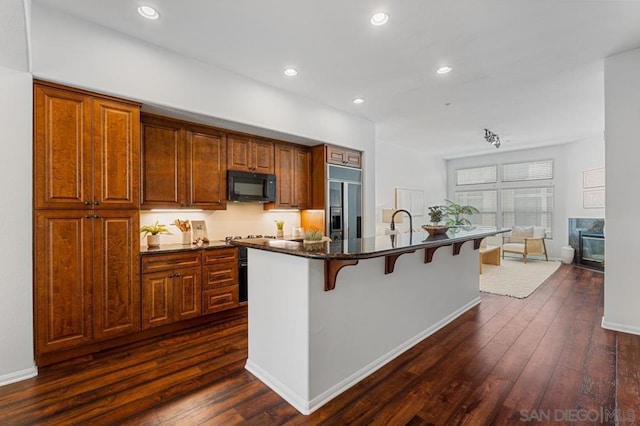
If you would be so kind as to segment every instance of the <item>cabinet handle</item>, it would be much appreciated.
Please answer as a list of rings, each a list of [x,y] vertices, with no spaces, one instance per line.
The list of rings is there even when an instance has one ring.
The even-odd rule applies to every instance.
[[[176,273],[172,276],[176,277],[180,277],[180,273]]]
[[[94,201],[94,205],[100,205],[100,201]]]
[[[87,215],[86,213],[85,218],[89,219],[93,217],[92,215],[88,214]]]
[[[172,278],[176,275],[172,273],[168,275],[168,278]]]
[[[91,205],[92,204],[91,201],[86,201],[85,200],[84,205]]]
[[[97,219],[101,217],[99,214],[95,214],[93,217]]]

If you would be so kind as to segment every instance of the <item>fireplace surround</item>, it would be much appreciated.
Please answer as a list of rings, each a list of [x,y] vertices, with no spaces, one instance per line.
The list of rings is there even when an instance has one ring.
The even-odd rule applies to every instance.
[[[604,219],[600,218],[569,218],[569,245],[575,249],[575,254],[573,263],[592,269],[602,271],[604,270]]]

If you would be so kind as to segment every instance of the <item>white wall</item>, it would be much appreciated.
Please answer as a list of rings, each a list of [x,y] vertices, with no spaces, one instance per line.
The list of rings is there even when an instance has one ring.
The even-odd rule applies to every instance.
[[[0,68],[0,126],[2,130],[0,164],[0,180],[2,188],[0,202],[0,218],[3,228],[0,246],[2,268],[2,279],[0,285],[0,385],[32,376],[36,373],[34,366],[32,323],[32,126],[32,80],[30,74],[24,72],[8,70]]]
[[[605,293],[603,327],[612,329],[640,334],[640,309],[638,305],[640,298],[640,245],[636,228],[640,206],[640,192],[638,188],[638,172],[640,168],[640,49],[608,57],[605,62],[605,107],[606,171],[607,190],[606,205],[607,210],[605,247],[606,265]]]
[[[604,167],[604,142],[602,137],[593,137],[579,141],[546,147],[516,151],[493,152],[489,155],[469,157],[449,160],[447,165],[448,185],[447,183],[449,197],[454,198],[455,186],[455,171],[460,168],[528,161],[554,159],[554,177],[551,182],[541,180],[540,184],[545,185],[551,184],[554,188],[553,238],[547,241],[547,249],[550,257],[560,257],[560,247],[568,244],[568,217],[589,217],[600,218],[604,217],[604,209],[584,209],[582,199],[583,188],[582,183],[582,171]],[[487,190],[496,185],[486,185]]]
[[[375,214],[376,218],[376,234],[382,234],[389,225],[382,223],[382,209],[391,209],[395,207],[395,187],[424,190],[425,194],[425,213],[428,205],[442,204],[446,194],[446,164],[444,160],[435,155],[390,143],[376,142],[376,178],[375,182],[376,196]],[[414,216],[414,228],[419,229],[420,225],[429,223],[429,216],[419,217]],[[408,231],[408,221],[406,220],[397,228],[403,231]]]
[[[263,129],[267,135],[280,134],[283,139],[323,142],[350,147],[364,151],[364,235],[374,235],[374,174],[375,168],[374,125],[365,119],[329,108],[303,97],[285,92],[224,70],[114,32],[37,4],[32,12],[33,73],[35,77],[111,94],[161,107],[183,111],[218,120],[243,124],[252,129]]]

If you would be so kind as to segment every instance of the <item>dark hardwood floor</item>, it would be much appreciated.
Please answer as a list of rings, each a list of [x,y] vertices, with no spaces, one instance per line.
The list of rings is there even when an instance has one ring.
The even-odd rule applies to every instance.
[[[603,274],[568,266],[563,266],[529,298],[517,299],[482,293],[481,304],[309,416],[303,416],[243,368],[247,354],[247,318],[239,317],[220,325],[199,328],[105,352],[95,356],[52,366],[40,372],[38,377],[0,388],[0,424],[121,424],[144,425],[169,424],[199,425],[204,424],[377,424],[381,425],[513,424],[533,423],[549,414],[551,424],[561,416],[614,412],[617,392],[619,408],[633,411],[640,420],[640,337],[605,331],[600,326],[603,307]]]

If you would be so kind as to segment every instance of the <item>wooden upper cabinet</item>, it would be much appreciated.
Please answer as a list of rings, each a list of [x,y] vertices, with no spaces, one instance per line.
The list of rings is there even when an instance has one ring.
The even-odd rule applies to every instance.
[[[202,209],[226,209],[226,139],[225,134],[212,128],[152,115],[143,114],[141,119],[142,125],[142,207],[147,208],[173,208],[194,207]]]
[[[89,209],[96,208],[137,209],[139,205],[138,187],[139,171],[139,109],[137,105],[99,97],[84,92],[61,87],[36,84],[34,88],[34,107],[35,207],[39,209],[46,208]]]
[[[231,133],[227,135],[228,147],[228,166],[229,170],[234,170],[268,174],[274,174],[274,143],[271,141],[245,135],[233,134]]]
[[[142,205],[149,208],[158,207],[179,208],[186,204],[185,196],[184,165],[185,161],[184,132],[181,123],[163,118],[143,114],[141,118],[142,172]]]
[[[123,209],[128,208],[138,208],[140,201],[139,193],[140,155],[140,117],[139,108],[102,99],[93,99],[94,165],[94,206]]]
[[[187,202],[190,206],[211,209],[217,208],[226,209],[226,142],[224,133],[205,129],[191,128],[186,131],[187,142],[186,147],[187,152],[186,171],[186,178],[188,191]]]
[[[92,186],[92,146],[91,99],[85,95],[66,90],[35,85],[34,90],[34,106],[35,110],[34,121],[35,208],[92,208],[93,201]]]
[[[275,143],[275,169],[277,190],[276,193],[276,202],[265,205],[265,209],[278,208],[292,208],[305,209],[310,207],[311,203],[311,151],[306,147],[292,144],[282,143]]]
[[[361,152],[340,147],[328,145],[326,145],[326,163],[347,166],[347,167],[362,168],[362,159]]]
[[[294,184],[293,191],[294,195],[295,207],[299,209],[306,209],[311,208],[311,177],[312,163],[311,150],[305,147],[297,146],[294,149]]]

